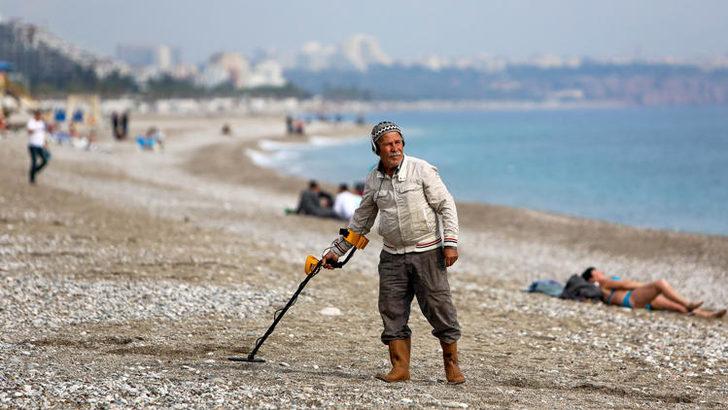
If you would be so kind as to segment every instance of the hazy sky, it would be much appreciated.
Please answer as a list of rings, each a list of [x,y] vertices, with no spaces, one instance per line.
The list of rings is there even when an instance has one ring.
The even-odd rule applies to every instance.
[[[547,53],[565,56],[588,56],[599,57],[626,56],[695,58],[728,53],[728,1],[720,0],[498,0],[419,0],[256,0],[0,0],[0,15],[5,19],[15,17],[44,26],[56,34],[84,48],[111,56],[117,44],[153,45],[163,43],[180,48],[186,62],[200,62],[215,51],[238,51],[248,54],[258,48],[273,49],[283,53],[297,51],[304,42],[313,40],[330,44],[338,43],[357,33],[368,33],[378,38],[384,51],[395,58],[408,59],[431,54],[453,57],[485,53],[517,59]]]

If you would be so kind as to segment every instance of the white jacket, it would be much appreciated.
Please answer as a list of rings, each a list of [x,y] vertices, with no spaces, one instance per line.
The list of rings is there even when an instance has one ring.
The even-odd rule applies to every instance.
[[[380,216],[379,233],[383,238],[385,252],[396,254],[427,251],[442,246],[457,247],[458,235],[458,220],[455,202],[439,176],[437,168],[423,160],[410,156],[406,156],[391,178],[379,168],[375,168],[368,174],[363,198],[348,227],[354,232],[366,235],[370,230],[377,215]],[[337,238],[331,250],[341,257],[352,246],[341,238]],[[442,221],[442,236],[438,219],[438,214]]]

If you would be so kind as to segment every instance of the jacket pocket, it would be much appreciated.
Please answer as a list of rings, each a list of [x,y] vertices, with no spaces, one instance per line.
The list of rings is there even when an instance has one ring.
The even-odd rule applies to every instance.
[[[407,183],[400,186],[398,190],[399,194],[405,200],[404,209],[406,213],[403,217],[404,227],[403,227],[409,240],[415,241],[425,236],[434,232],[434,225],[430,222],[432,210],[426,200],[422,186],[415,183]]]
[[[393,212],[389,209],[380,209],[379,216],[379,223],[378,232],[389,245],[396,245],[400,244],[401,239],[398,233],[398,222],[396,212]]]

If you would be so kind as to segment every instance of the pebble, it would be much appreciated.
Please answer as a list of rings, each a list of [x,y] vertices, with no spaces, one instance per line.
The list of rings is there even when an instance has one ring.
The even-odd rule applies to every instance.
[[[341,310],[335,307],[326,307],[320,311],[320,315],[321,314],[325,316],[338,316],[342,314]]]
[[[610,359],[599,363],[619,364],[657,374],[656,399],[645,388],[630,403],[615,395],[610,404],[620,408],[655,402],[671,390],[697,392],[697,387],[723,381],[728,373],[728,335],[723,327],[695,319],[691,323],[678,316],[567,302],[526,294],[508,287],[515,281],[523,284],[544,272],[563,272],[565,261],[574,266],[604,265],[609,272],[653,272],[679,279],[683,273],[701,278],[711,277],[703,265],[688,270],[685,263],[666,260],[648,263],[535,240],[520,241],[490,233],[462,232],[463,257],[453,269],[452,289],[456,298],[473,300],[482,308],[472,325],[487,324],[486,332],[471,327],[463,334],[484,336],[479,340],[465,339],[461,364],[469,382],[462,386],[437,385],[431,377],[441,372],[441,362],[427,359],[438,357],[437,347],[417,346],[417,361],[413,366],[413,382],[390,386],[370,379],[375,370],[389,365],[384,357],[331,357],[326,349],[316,359],[324,370],[313,373],[287,363],[241,364],[209,358],[223,353],[218,349],[201,357],[109,353],[117,349],[143,350],[146,346],[166,345],[163,337],[152,332],[142,340],[96,342],[83,328],[143,322],[166,324],[207,316],[222,327],[215,343],[254,341],[268,324],[272,308],[283,305],[300,279],[284,279],[278,288],[262,290],[249,285],[144,278],[136,256],[108,247],[92,248],[77,240],[79,254],[96,252],[136,273],[129,279],[91,279],[47,272],[76,272],[74,257],[60,257],[56,265],[45,266],[51,258],[38,258],[31,264],[15,262],[15,258],[35,245],[20,222],[0,234],[0,254],[3,258],[0,279],[0,325],[0,402],[3,408],[85,407],[180,408],[236,407],[251,408],[346,408],[439,407],[460,408],[493,406],[487,399],[506,399],[494,406],[536,407],[547,391],[572,395],[569,368],[579,365],[565,361],[558,372],[527,360],[536,360],[533,355],[568,357],[570,351],[582,352],[595,345]],[[226,204],[239,211],[251,206],[254,197],[245,186],[202,181],[152,163],[126,168],[140,177],[152,174],[165,184],[184,180],[197,190],[188,199],[173,192],[163,196],[146,186],[102,180],[66,180],[67,186],[83,186],[87,181],[98,199],[108,192],[124,192],[125,206],[142,206],[174,219],[220,227],[269,244],[280,243],[279,232],[270,232],[244,215],[236,220],[212,220],[205,214]],[[287,231],[292,236],[286,247],[262,252],[261,259],[299,262],[312,243],[329,243],[332,235],[308,229]],[[325,329],[326,336],[351,340],[351,333],[362,338],[355,343],[379,344],[377,331],[360,335],[359,323],[352,319],[353,329]],[[376,259],[368,248],[366,257],[354,258],[346,270],[353,275],[376,275]],[[268,343],[282,351],[297,337],[306,342],[311,333],[281,330]],[[708,280],[704,290],[698,283],[693,295],[706,297],[706,301],[725,301],[728,287],[712,286]],[[298,302],[330,303],[322,297],[323,280],[308,287]],[[547,328],[518,327],[520,319],[531,316],[544,319]],[[266,265],[251,265],[248,269],[268,273],[277,280],[288,276]],[[60,220],[66,228],[74,225],[56,216],[29,213],[24,220]],[[51,249],[65,250],[69,239],[59,236],[43,244]],[[27,342],[53,338],[80,346],[51,346]],[[329,306],[318,311],[323,316],[342,316],[340,308]],[[260,322],[260,329],[237,328],[241,319]],[[206,335],[185,332],[178,336],[206,343]],[[189,260],[206,270],[204,256],[193,254]],[[728,391],[718,386],[714,395],[706,398],[709,404]],[[479,285],[473,278],[502,282],[502,286]],[[288,315],[307,318],[300,304]],[[144,255],[142,259],[164,261],[168,255]],[[53,178],[73,178],[55,168]],[[478,384],[473,375],[484,375],[488,382]],[[561,407],[550,398],[545,407]],[[525,388],[520,384],[535,382],[536,388]],[[346,317],[363,314],[354,308]],[[590,377],[597,379],[603,376],[601,369]],[[635,392],[628,384],[620,391]],[[376,310],[376,288],[371,293]],[[84,343],[93,343],[93,349],[84,348]],[[146,161],[166,160],[161,156]]]
[[[451,408],[462,408],[464,409],[469,407],[468,404],[459,402],[443,402],[441,403],[442,407]]]

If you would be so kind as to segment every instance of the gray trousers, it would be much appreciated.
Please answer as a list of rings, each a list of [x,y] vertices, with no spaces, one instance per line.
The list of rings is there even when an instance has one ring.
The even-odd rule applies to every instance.
[[[420,309],[433,328],[432,334],[445,343],[451,343],[458,340],[461,334],[456,312],[451,295],[442,248],[419,253],[415,252],[396,255],[382,250],[378,269],[380,278],[378,307],[384,327],[381,337],[382,342],[386,344],[395,339],[403,339],[411,337],[411,330],[408,325],[412,300],[416,296]]]

